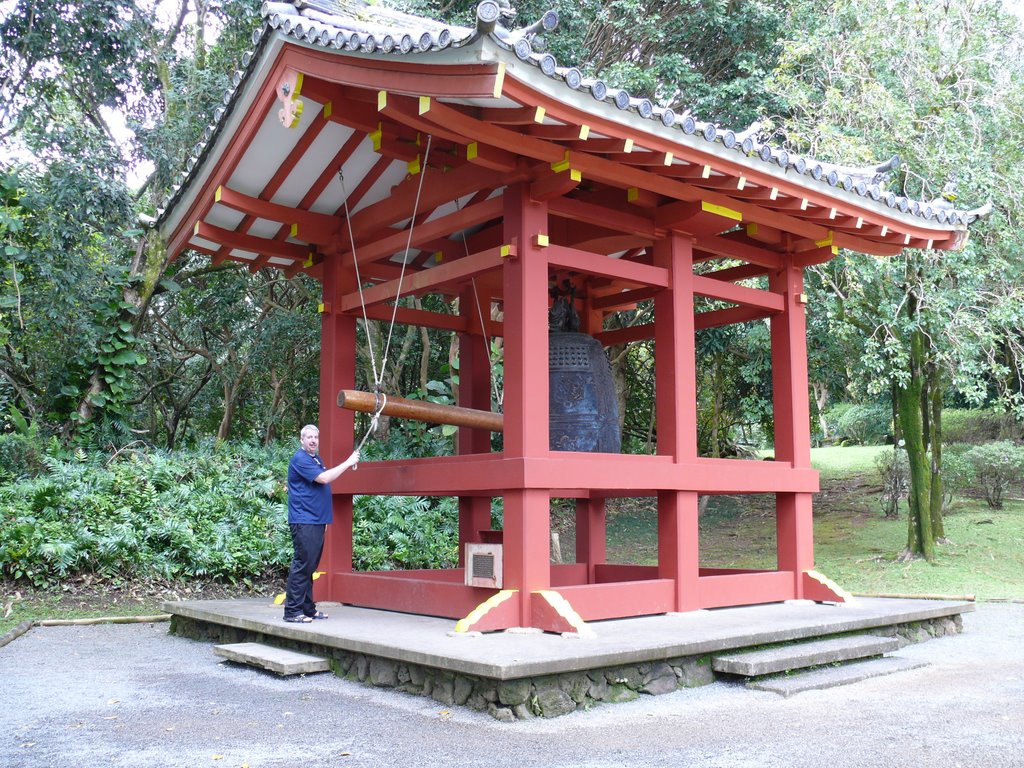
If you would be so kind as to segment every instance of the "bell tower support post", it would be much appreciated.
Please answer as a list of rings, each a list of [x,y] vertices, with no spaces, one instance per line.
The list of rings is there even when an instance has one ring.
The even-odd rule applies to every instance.
[[[769,289],[784,297],[784,311],[770,319],[773,398],[775,432],[775,461],[791,463],[794,469],[810,469],[810,435],[805,303],[802,269],[793,265],[789,258],[783,268],[769,276]],[[793,572],[795,598],[803,598],[803,572],[814,568],[813,546],[812,493],[777,493],[776,500],[778,570]]]
[[[463,289],[459,296],[459,314],[467,320],[469,331],[459,334],[458,404],[463,407],[489,411],[491,407],[490,400],[490,379],[489,352],[481,321],[481,314],[484,322],[490,319],[490,301],[481,297],[472,285]],[[459,544],[458,563],[460,567],[464,566],[465,544],[480,541],[480,531],[491,529],[491,502],[489,497],[473,496],[459,496]],[[485,430],[461,427],[457,434],[457,454],[490,453],[491,434]]]
[[[546,203],[532,201],[525,184],[520,183],[507,187],[504,194],[504,241],[514,246],[514,254],[507,259],[503,267],[505,345],[504,454],[506,460],[527,462],[548,456],[548,262],[544,245],[547,241],[548,212]],[[506,490],[504,497],[504,588],[518,591],[520,626],[533,626],[531,593],[550,588],[550,492],[545,490],[516,488]]]
[[[686,235],[672,231],[654,245],[654,264],[669,269],[672,285],[655,296],[656,410],[658,429],[657,454],[673,456],[676,463],[694,464],[697,456],[695,346],[692,240]],[[661,489],[658,493],[658,577],[674,580],[674,603],[676,612],[699,609],[698,494],[694,491]]]
[[[343,267],[337,253],[327,256],[323,264],[321,319],[321,347],[319,409],[319,425],[322,435],[321,452],[327,466],[335,466],[346,458],[354,448],[354,412],[334,406],[339,390],[355,388],[356,318],[334,311],[344,294],[357,289],[354,271]],[[353,506],[351,494],[334,493],[333,498],[333,524],[327,527],[324,550],[319,567],[329,578],[314,580],[314,599],[343,601],[332,574],[353,571]]]

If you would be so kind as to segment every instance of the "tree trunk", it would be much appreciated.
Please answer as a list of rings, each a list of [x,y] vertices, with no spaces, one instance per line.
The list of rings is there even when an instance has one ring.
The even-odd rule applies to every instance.
[[[829,433],[827,421],[825,417],[825,411],[828,401],[829,392],[827,386],[821,383],[812,382],[811,385],[815,400],[820,428],[823,442],[829,439]]]
[[[910,368],[911,378],[906,387],[897,389],[898,407],[903,436],[909,460],[910,481],[907,552],[912,556],[920,554],[930,561],[934,559],[934,538],[930,505],[930,484],[928,459],[923,438],[922,399],[924,384],[924,345],[921,331],[917,330],[912,333],[910,349]]]
[[[942,418],[943,402],[941,374],[937,366],[929,366],[930,392],[929,405],[930,409],[931,467],[930,511],[932,531],[936,541],[941,542],[945,540],[944,525],[942,515],[942,505],[944,494],[942,471]]]

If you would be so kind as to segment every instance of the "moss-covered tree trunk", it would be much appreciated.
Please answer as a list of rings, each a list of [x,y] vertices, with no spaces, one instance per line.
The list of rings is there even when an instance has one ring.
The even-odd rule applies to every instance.
[[[922,332],[918,329],[912,332],[910,348],[910,379],[906,386],[896,388],[900,422],[909,460],[910,484],[907,549],[910,556],[921,554],[930,562],[934,557],[934,537],[930,504],[931,487],[929,462],[923,435],[922,402],[925,386],[924,341]]]
[[[931,473],[930,494],[930,512],[932,532],[935,541],[943,541],[945,537],[942,515],[943,485],[942,460],[942,424],[943,394],[941,373],[935,364],[929,366],[928,374],[929,384],[930,440]]]

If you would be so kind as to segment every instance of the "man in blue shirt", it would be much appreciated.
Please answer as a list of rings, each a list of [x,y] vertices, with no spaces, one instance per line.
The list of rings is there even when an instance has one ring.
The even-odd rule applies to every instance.
[[[300,431],[301,448],[290,459],[288,474],[288,520],[292,538],[294,555],[287,581],[283,620],[293,623],[308,623],[316,619],[327,619],[327,614],[317,610],[313,597],[312,578],[322,554],[326,525],[333,522],[333,509],[330,483],[348,469],[356,467],[360,458],[359,450],[355,451],[341,464],[327,470],[318,452],[320,431],[313,425],[306,425]]]

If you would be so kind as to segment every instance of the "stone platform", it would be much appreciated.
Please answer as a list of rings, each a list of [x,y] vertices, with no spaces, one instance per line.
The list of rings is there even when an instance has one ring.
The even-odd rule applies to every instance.
[[[593,637],[513,631],[484,634],[455,634],[453,620],[323,603],[317,606],[331,617],[308,624],[284,623],[281,608],[268,599],[167,602],[163,608],[172,615],[172,632],[186,637],[221,642],[261,642],[330,658],[335,674],[365,683],[432,697],[447,705],[462,705],[488,712],[502,720],[540,716],[555,716],[603,702],[624,701],[715,681],[710,658],[722,652],[864,632],[899,638],[903,644],[961,631],[961,614],[975,610],[971,602],[857,597],[851,604],[837,605],[801,601],[592,622]]]

